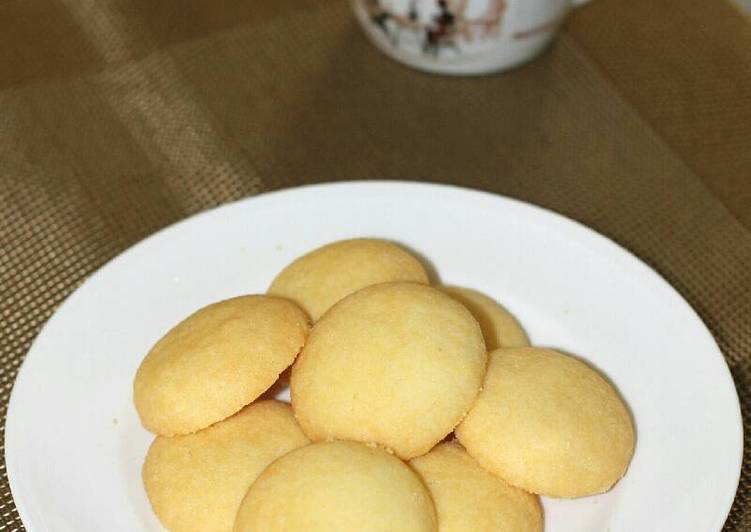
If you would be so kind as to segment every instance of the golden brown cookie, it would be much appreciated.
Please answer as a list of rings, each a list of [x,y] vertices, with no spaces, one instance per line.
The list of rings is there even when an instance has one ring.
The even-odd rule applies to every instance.
[[[250,485],[269,463],[290,451],[309,443],[296,422],[289,405],[275,401],[262,401],[248,406],[233,416],[195,434],[170,437],[158,436],[151,445],[142,470],[144,484],[153,508],[163,525],[173,532],[230,532],[239,506]]]
[[[424,485],[413,471],[396,457],[379,448],[352,442],[337,441],[316,443],[293,451],[269,465],[253,484],[243,500],[235,522],[234,532],[351,532],[432,532],[436,530],[436,519],[433,503]]]
[[[291,375],[292,409],[306,434],[313,440],[342,439],[377,443],[392,449],[404,460],[424,454],[454,428],[471,406],[480,388],[485,371],[487,357],[480,327],[466,308],[452,298],[429,286],[410,283],[388,283],[365,288],[340,301],[316,323]]]
[[[318,320],[325,311],[342,298],[360,289],[371,285],[385,282],[406,281],[428,284],[428,276],[422,264],[412,255],[402,247],[387,241],[376,239],[354,239],[335,242],[312,251],[298,258],[277,275],[269,289],[268,293],[288,298],[296,302],[309,313],[314,322]]]
[[[464,421],[456,428],[455,433],[470,455],[484,467],[512,484],[531,492],[554,497],[578,497],[604,492],[620,479],[625,472],[634,451],[634,430],[627,408],[615,390],[598,372],[579,360],[551,350],[531,348],[499,349],[490,353],[490,360],[482,391]]]
[[[298,306],[287,300],[275,297],[254,295],[232,298],[202,308],[177,325],[156,343],[141,363],[134,380],[134,402],[144,427],[157,434],[168,435],[192,433],[226,418],[254,400],[275,382],[279,374],[293,362],[304,343],[309,329],[308,318]]]
[[[482,329],[487,349],[492,350],[502,347],[518,347],[529,346],[529,339],[517,319],[506,309],[494,300],[478,291],[466,288],[450,286],[440,288],[464,305],[478,321]]]
[[[457,443],[441,443],[424,456],[411,459],[410,464],[426,484],[436,507],[440,532],[543,532],[542,511],[538,497],[508,484],[498,477],[486,471]]]

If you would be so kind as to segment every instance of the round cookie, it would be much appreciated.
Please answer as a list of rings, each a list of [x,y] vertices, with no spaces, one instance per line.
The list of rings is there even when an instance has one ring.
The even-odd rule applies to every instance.
[[[542,511],[538,497],[508,484],[485,470],[457,443],[441,443],[424,456],[411,459],[410,464],[426,484],[436,507],[440,532],[463,532],[469,530],[476,532],[543,532]]]
[[[345,439],[377,443],[392,449],[404,460],[424,454],[456,426],[474,402],[485,374],[487,357],[480,327],[465,307],[440,291],[425,285],[409,283],[386,283],[365,288],[341,300],[315,324],[291,375],[291,393],[293,410],[305,433],[313,440]]]
[[[466,288],[450,286],[440,288],[445,292],[467,307],[480,324],[488,351],[503,347],[520,347],[529,346],[529,339],[517,319],[506,309],[494,300],[478,291]]]
[[[142,470],[143,482],[155,513],[165,527],[174,532],[230,532],[239,506],[249,487],[268,464],[290,451],[309,443],[296,422],[289,405],[275,401],[263,401],[249,405],[231,417],[195,434],[170,437],[158,436],[151,445]]]
[[[234,528],[234,532],[296,532],[300,531],[313,532],[388,532],[398,530],[402,532],[432,532],[436,530],[436,518],[433,503],[423,483],[408,466],[382,449],[353,442],[335,441],[316,443],[293,451],[269,465],[251,486],[238,511]]]
[[[292,302],[280,298],[256,295],[232,298],[202,308],[177,325],[156,343],[141,363],[134,380],[134,403],[145,428],[157,434],[168,435],[192,433],[230,416],[255,399],[273,384],[281,372],[291,364],[304,344],[309,328],[308,319],[304,312]]]
[[[378,283],[404,281],[428,284],[427,272],[419,261],[402,247],[387,241],[375,239],[354,239],[335,242],[316,249],[300,257],[287,266],[273,281],[267,293],[288,298],[296,302],[309,313],[313,321],[317,321],[324,312],[342,298],[362,288]]]
[[[604,492],[620,479],[628,466],[634,450],[634,430],[627,408],[613,387],[597,372],[581,361],[551,350],[532,348],[497,349],[491,353],[483,389],[474,405],[455,433],[470,455],[484,467],[512,484],[531,492],[553,497],[573,498]]]

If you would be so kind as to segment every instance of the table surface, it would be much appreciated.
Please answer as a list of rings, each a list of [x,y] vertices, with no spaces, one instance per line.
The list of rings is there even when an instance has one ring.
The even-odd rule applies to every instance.
[[[573,13],[555,44],[540,59],[504,75],[451,79],[414,72],[383,57],[364,39],[344,3],[325,0],[280,0],[253,5],[237,0],[207,3],[196,0],[60,0],[12,0],[0,3],[0,416],[4,416],[15,374],[37,332],[59,304],[98,267],[140,239],[179,219],[234,199],[300,184],[355,179],[404,179],[451,183],[495,192],[539,204],[590,226],[625,246],[667,278],[695,308],[715,336],[731,368],[740,397],[747,435],[751,402],[751,29],[749,18],[727,0],[597,0]],[[746,447],[740,487],[725,530],[751,530],[751,458]],[[0,472],[0,531],[22,530],[2,468]]]

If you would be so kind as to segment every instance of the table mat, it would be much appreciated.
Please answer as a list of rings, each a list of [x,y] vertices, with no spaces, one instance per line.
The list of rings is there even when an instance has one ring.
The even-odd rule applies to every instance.
[[[751,229],[751,23],[751,16],[736,5],[723,1],[692,0],[656,1],[594,1],[585,9],[578,10],[569,23],[568,32],[586,54],[597,64],[652,127],[705,182],[708,186],[747,227]],[[616,20],[617,24],[606,24],[604,20]]]
[[[743,224],[743,210],[732,199],[747,193],[748,155],[739,142],[750,137],[749,125],[736,120],[748,110],[748,78],[731,63],[722,67],[736,88],[722,93],[704,78],[711,61],[737,59],[749,43],[746,27],[727,21],[730,13],[722,0],[700,8],[716,19],[682,16],[680,25],[650,14],[676,13],[678,0],[599,0],[576,13],[557,42],[537,61],[501,76],[453,79],[426,75],[405,68],[376,53],[357,28],[344,1],[286,0],[250,4],[239,0],[185,1],[6,0],[0,3],[0,414],[3,419],[15,374],[34,337],[58,305],[99,266],[152,232],[194,213],[241,197],[301,184],[352,179],[408,179],[456,184],[495,192],[538,204],[587,224],[625,246],[667,278],[695,308],[712,331],[728,361],[740,395],[747,435],[751,402],[751,233]],[[665,112],[649,98],[660,89],[629,81],[640,66],[628,58],[633,44],[604,37],[617,14],[625,25],[638,26],[677,62],[691,32],[702,31],[702,46],[716,52],[691,54],[691,67],[672,74],[668,63],[656,84],[668,82],[683,97],[682,112]],[[724,530],[751,530],[749,456],[747,444],[739,491]],[[4,461],[0,473],[0,531],[24,530],[8,490]],[[704,147],[699,140],[716,127],[729,129],[737,154],[715,140]],[[716,108],[687,116],[690,102],[709,93]],[[658,37],[660,26],[673,28],[670,37]],[[627,15],[626,3],[642,17]]]

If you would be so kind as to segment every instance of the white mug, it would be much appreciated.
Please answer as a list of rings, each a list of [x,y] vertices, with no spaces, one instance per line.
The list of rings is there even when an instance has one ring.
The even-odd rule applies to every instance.
[[[542,51],[552,40],[569,11],[588,0],[351,0],[356,17],[371,40],[385,54],[407,65],[430,72],[456,75],[481,74],[508,69],[530,60]]]

